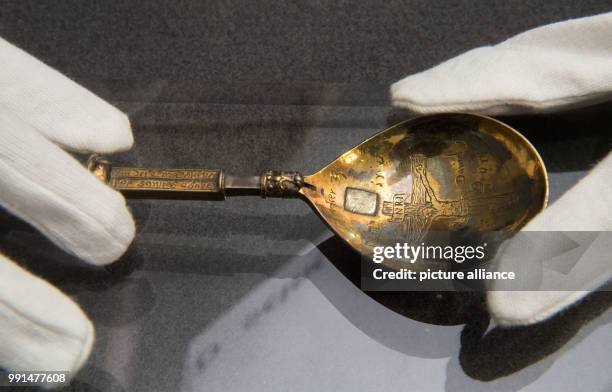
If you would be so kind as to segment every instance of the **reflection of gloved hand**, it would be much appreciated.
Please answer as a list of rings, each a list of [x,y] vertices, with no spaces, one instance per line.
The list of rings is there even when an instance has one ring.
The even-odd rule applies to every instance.
[[[100,182],[60,147],[73,151],[109,153],[130,148],[133,142],[129,121],[125,115],[101,99],[12,45],[0,38],[0,206],[31,224],[63,249],[94,265],[104,265],[117,259],[132,241],[135,228],[122,196]],[[94,335],[92,324],[75,303],[54,287],[24,270],[0,253],[0,367],[9,370],[53,370],[76,371],[81,367],[91,351]]]
[[[525,32],[495,46],[477,48],[426,71],[408,77],[391,85],[392,104],[422,113],[431,113],[445,111],[469,111],[490,114],[510,114],[532,112],[546,112],[604,101],[612,97],[612,13],[608,13],[549,25]],[[577,231],[581,230],[612,231],[612,153],[592,170],[590,174],[529,223],[524,230],[541,231]],[[588,276],[581,276],[583,291],[528,291],[519,292],[491,291],[488,295],[488,304],[492,314],[500,324],[527,324],[539,321],[577,300],[612,276],[612,270],[607,262],[589,268]]]

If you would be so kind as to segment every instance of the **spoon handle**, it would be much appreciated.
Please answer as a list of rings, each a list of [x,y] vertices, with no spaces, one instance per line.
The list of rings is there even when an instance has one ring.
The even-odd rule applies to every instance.
[[[97,155],[92,155],[89,159],[87,167],[97,178],[130,198],[181,199],[224,200],[226,196],[247,196],[260,195],[261,197],[294,198],[298,197],[300,188],[304,185],[304,179],[301,173],[297,172],[277,171],[266,171],[259,176],[236,176],[226,175],[222,170],[198,168],[157,168],[115,167],[107,160]]]

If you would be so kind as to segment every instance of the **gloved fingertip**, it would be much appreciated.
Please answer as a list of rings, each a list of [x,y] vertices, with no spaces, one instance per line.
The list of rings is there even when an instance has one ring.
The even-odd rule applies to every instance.
[[[39,370],[68,372],[68,378],[74,377],[89,358],[96,337],[93,324],[76,303],[61,291],[44,280],[23,269],[11,260],[0,254],[0,330],[4,334],[0,342],[0,367],[12,370]]]
[[[529,325],[544,321],[564,308],[584,297],[589,292],[583,291],[489,291],[487,294],[487,304],[489,312],[498,325],[503,326],[514,326]]]
[[[79,370],[83,367],[89,358],[95,341],[95,330],[93,325],[89,319],[86,316],[83,321],[84,321],[84,329],[82,335],[82,346],[75,359],[75,361],[70,371],[71,377],[74,377]]]
[[[129,118],[126,114],[114,108],[104,111],[105,115],[101,118],[94,121],[83,122],[90,128],[83,132],[81,142],[77,149],[87,153],[93,152],[97,153],[106,154],[114,153],[128,150],[133,146],[134,140]]]
[[[536,316],[529,306],[524,304],[525,299],[522,299],[513,292],[509,291],[491,291],[487,293],[487,304],[490,315],[499,326],[513,326],[531,324],[538,321]]]
[[[105,127],[100,132],[106,132],[108,139],[107,145],[98,148],[95,152],[104,153],[113,153],[128,150],[133,146],[134,140],[129,117],[124,113],[118,110],[117,110],[114,116],[109,116],[108,121],[109,122],[101,124]]]
[[[406,109],[415,113],[426,114],[448,111],[447,106],[440,103],[436,97],[435,92],[432,94],[432,87],[428,85],[429,76],[426,71],[417,74],[409,76],[395,83],[390,86],[390,97],[392,106]],[[436,91],[439,91],[439,85]]]
[[[86,243],[81,242],[81,248],[74,250],[80,258],[91,264],[99,266],[104,266],[110,264],[120,258],[127,251],[135,236],[136,226],[133,218],[126,205],[124,197],[114,190],[112,192],[117,194],[115,199],[112,204],[106,208],[105,214],[111,214],[113,215],[104,217],[104,223],[100,223],[101,227],[96,232],[96,236]],[[98,243],[103,240],[105,243]]]

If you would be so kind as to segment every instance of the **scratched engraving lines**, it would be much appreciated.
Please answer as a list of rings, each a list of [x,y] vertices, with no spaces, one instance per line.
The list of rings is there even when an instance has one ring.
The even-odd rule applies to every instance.
[[[110,185],[119,190],[150,191],[179,191],[212,192],[218,190],[219,171],[200,169],[157,169],[125,168],[117,167],[111,172]]]
[[[409,197],[404,193],[396,193],[391,201],[383,201],[382,214],[388,216],[389,223],[399,223],[406,238],[411,243],[417,243],[421,242],[434,222],[439,219],[445,219],[451,229],[458,229],[466,223],[471,211],[488,212],[494,212],[515,204],[517,200],[516,196],[511,193],[488,195],[479,195],[466,198],[462,197],[457,199],[445,200],[439,199],[429,181],[427,171],[427,158],[420,154],[414,154],[409,158],[412,176],[412,191]]]

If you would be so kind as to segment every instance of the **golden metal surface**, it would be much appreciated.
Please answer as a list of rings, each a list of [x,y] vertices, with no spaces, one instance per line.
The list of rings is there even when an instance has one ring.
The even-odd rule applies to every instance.
[[[158,168],[114,167],[106,160],[94,154],[88,161],[88,169],[100,180],[129,197],[140,197],[144,196],[162,198],[183,198],[188,195],[193,198],[206,198],[213,194],[216,198],[223,198],[224,179],[222,171],[198,168],[194,169]]]
[[[200,198],[215,196],[222,199],[227,195],[260,195],[264,197],[300,197],[306,200],[336,234],[364,256],[372,258],[374,246],[394,246],[397,242],[412,245],[461,245],[501,239],[518,230],[546,206],[548,193],[547,174],[542,160],[532,145],[521,135],[510,127],[492,118],[470,114],[438,114],[405,121],[378,133],[342,155],[315,174],[304,176],[296,172],[267,171],[258,177],[226,177],[221,170],[195,169],[168,169],[112,168],[109,162],[97,157],[91,158],[88,167],[98,178],[129,196],[142,197],[174,198],[196,194]],[[446,262],[424,261],[411,266],[415,269],[447,269],[452,265]],[[383,263],[393,269],[406,268],[405,262],[389,259]]]
[[[261,175],[260,182],[261,196],[265,198],[269,197],[294,198],[299,195],[299,191],[304,184],[302,174],[298,172],[274,171],[267,171]]]
[[[184,191],[201,192],[213,192],[219,190],[219,171],[203,169],[162,169],[115,167],[111,172],[109,181],[109,185],[118,190],[125,191],[136,190],[169,191],[186,192]]]
[[[464,241],[479,242],[491,237],[492,233],[498,239],[518,230],[546,205],[548,192],[546,171],[543,162],[531,144],[520,134],[508,126],[491,118],[468,114],[446,114],[421,117],[400,123],[377,134],[342,155],[317,173],[303,178],[309,186],[301,187],[300,193],[337,234],[363,255],[372,256],[374,246],[394,246],[397,242],[412,245],[460,244]],[[430,268],[445,269],[449,263],[420,262],[411,267],[422,269]],[[407,268],[405,262],[388,260],[384,264],[392,269]]]

